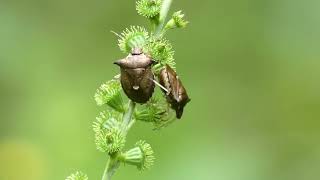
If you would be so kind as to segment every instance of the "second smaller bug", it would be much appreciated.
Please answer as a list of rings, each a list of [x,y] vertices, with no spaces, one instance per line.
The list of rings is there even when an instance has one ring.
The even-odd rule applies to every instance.
[[[176,112],[176,116],[179,120],[183,114],[183,110],[185,106],[190,100],[190,99],[187,94],[186,90],[183,85],[181,81],[174,70],[168,65],[166,65],[165,68],[160,71],[159,78],[160,83],[162,87],[162,91],[166,94],[166,98],[168,102],[171,106]]]

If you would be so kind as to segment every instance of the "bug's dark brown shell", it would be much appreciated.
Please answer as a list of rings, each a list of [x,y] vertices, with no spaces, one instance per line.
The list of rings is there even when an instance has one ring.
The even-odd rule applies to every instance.
[[[180,119],[183,113],[184,106],[190,101],[190,99],[187,94],[186,90],[183,85],[176,73],[170,66],[166,65],[166,67],[160,71],[159,78],[160,84],[165,87],[168,91],[168,92],[161,90],[166,94],[166,98],[168,102],[171,106],[176,112],[176,116],[179,120]]]
[[[130,55],[124,59],[119,60],[114,63],[119,65],[121,70],[121,77],[120,79],[122,87],[126,95],[133,101],[139,103],[144,103],[148,101],[152,95],[154,91],[155,85],[153,81],[154,80],[154,76],[151,69],[151,66],[153,62],[150,57],[142,53],[137,53],[135,52]]]

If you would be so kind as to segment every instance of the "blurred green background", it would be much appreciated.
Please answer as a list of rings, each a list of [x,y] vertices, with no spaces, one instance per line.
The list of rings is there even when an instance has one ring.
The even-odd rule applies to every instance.
[[[186,107],[183,118],[162,131],[155,131],[147,124],[137,123],[130,132],[127,144],[130,148],[138,139],[145,139],[153,146],[157,159],[152,170],[140,173],[132,166],[121,167],[116,174],[114,180],[136,179],[143,180],[157,179],[210,180],[318,180],[320,176],[320,69],[320,0],[215,0],[193,1],[174,0],[171,11],[183,9],[190,24],[185,30],[175,30],[168,33],[168,37],[173,43],[176,53],[177,70],[185,85],[192,100]],[[146,20],[136,14],[134,0],[0,0],[0,7],[0,155],[0,180],[56,180],[63,179],[74,171],[80,170],[88,174],[91,180],[100,179],[106,162],[107,156],[97,151],[93,140],[92,122],[101,109],[95,105],[93,97],[96,89],[100,84],[114,76],[120,70],[111,62],[125,56],[118,50],[116,38],[110,31],[119,32],[130,25],[149,25]]]

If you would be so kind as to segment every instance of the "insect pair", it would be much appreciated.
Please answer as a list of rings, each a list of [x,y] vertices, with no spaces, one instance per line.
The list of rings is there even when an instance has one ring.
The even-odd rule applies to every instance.
[[[152,65],[156,63],[156,62],[152,60],[150,56],[144,54],[140,48],[135,48],[126,58],[118,60],[114,63],[120,67],[121,73],[121,77],[120,79],[122,87],[126,95],[133,101],[139,103],[144,103],[148,101],[151,97],[154,91],[155,85],[156,84],[160,87],[165,94],[167,101],[176,112],[176,116],[179,120],[183,113],[184,107],[190,100],[184,87],[181,81],[174,70],[168,65],[160,71],[159,78],[159,83],[154,79],[154,75],[152,71]]]

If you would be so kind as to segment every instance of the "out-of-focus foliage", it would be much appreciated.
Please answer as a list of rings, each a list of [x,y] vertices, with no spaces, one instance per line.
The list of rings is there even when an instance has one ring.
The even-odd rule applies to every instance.
[[[191,24],[184,31],[168,31],[168,38],[175,48],[176,68],[193,101],[186,108],[183,118],[162,131],[152,131],[149,126],[138,122],[132,129],[127,144],[135,144],[136,139],[143,137],[156,150],[157,164],[142,176],[132,167],[125,167],[115,174],[115,179],[161,179],[210,180],[214,179],[233,180],[279,180],[315,180],[319,179],[320,156],[319,133],[320,125],[320,83],[320,50],[319,1],[315,0],[302,1],[294,0],[277,1],[273,0],[193,1],[183,1],[173,0],[173,9],[182,8]],[[92,96],[99,85],[119,72],[112,63],[116,60],[124,57],[116,45],[117,38],[110,31],[121,32],[129,24],[147,25],[144,18],[135,14],[134,1],[79,1],[71,0],[17,1],[13,0],[0,2],[0,112],[1,116],[0,133],[0,179],[20,180],[23,173],[25,180],[53,180],[62,179],[79,169],[87,173],[90,179],[99,179],[107,157],[96,152],[91,124],[98,111]]]

